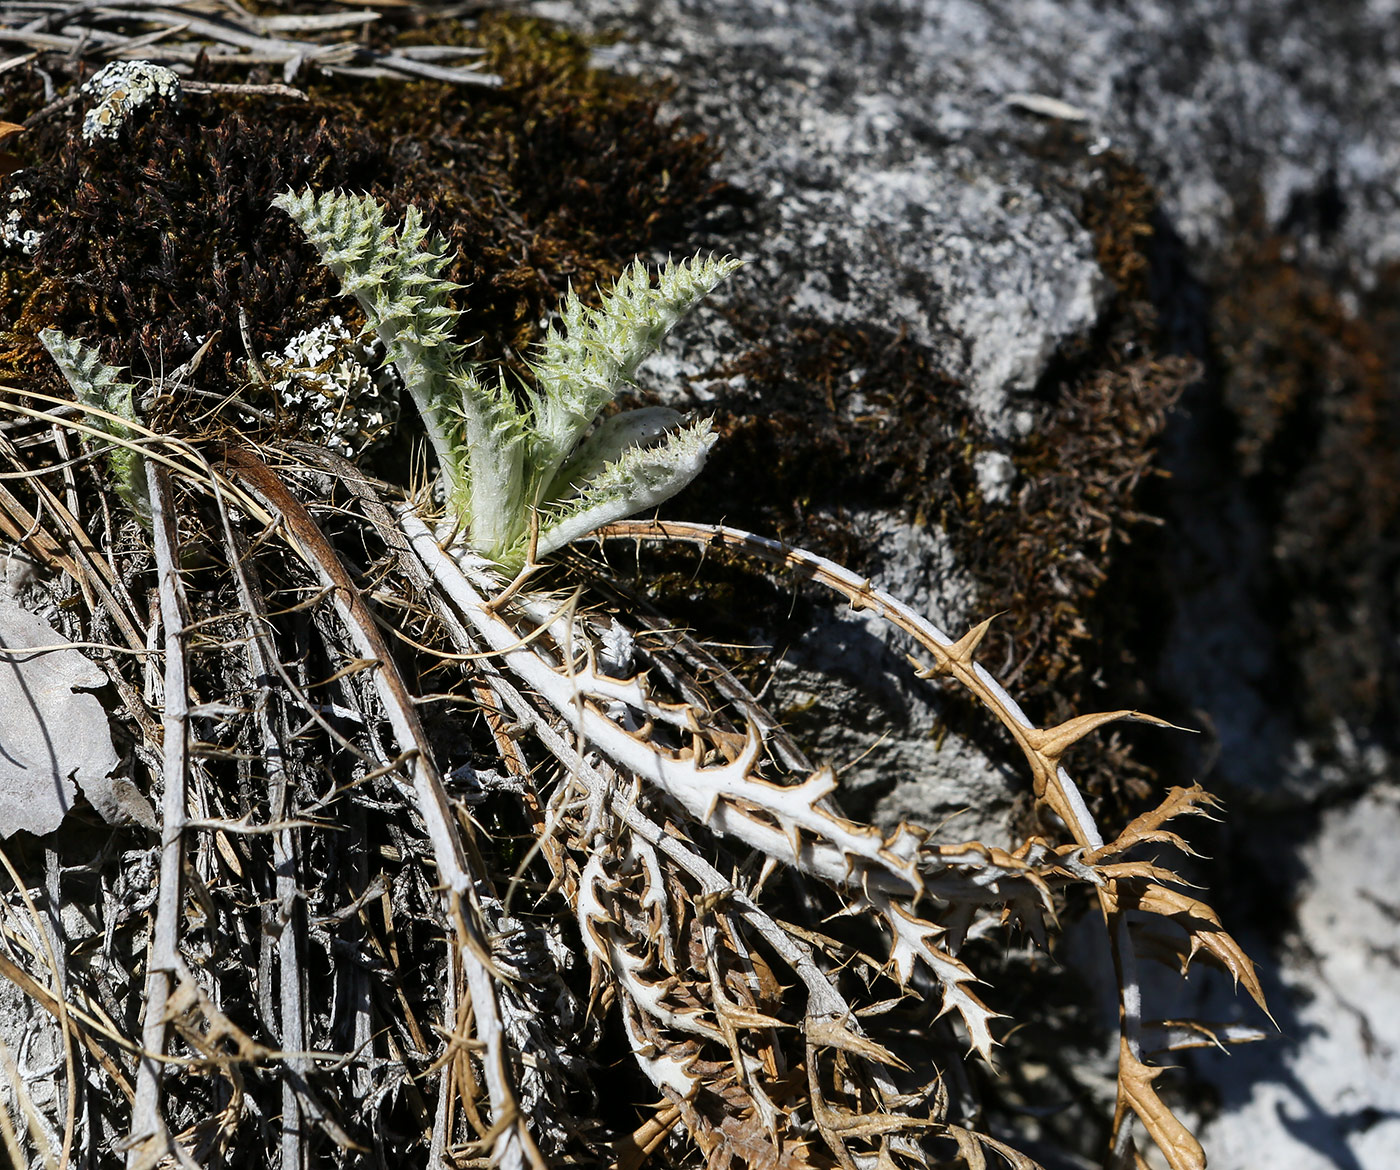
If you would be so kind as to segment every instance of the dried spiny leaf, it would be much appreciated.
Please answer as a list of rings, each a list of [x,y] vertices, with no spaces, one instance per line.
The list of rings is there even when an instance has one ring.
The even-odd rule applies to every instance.
[[[1138,909],[1170,918],[1186,929],[1190,937],[1192,956],[1202,947],[1223,964],[1233,977],[1237,985],[1242,984],[1261,1009],[1268,1013],[1265,997],[1253,963],[1232,936],[1225,932],[1216,912],[1206,904],[1185,894],[1150,882],[1141,890],[1123,890],[1125,903]]]
[[[1267,1039],[1267,1034],[1261,1030],[1233,1023],[1210,1024],[1194,1020],[1158,1020],[1145,1022],[1143,1026],[1143,1049],[1149,1056],[1195,1048],[1214,1047],[1225,1053],[1229,1044],[1255,1043]]]
[[[1120,855],[1140,843],[1167,843],[1187,854],[1193,852],[1185,841],[1175,833],[1161,829],[1162,825],[1175,817],[1192,815],[1210,817],[1212,808],[1218,807],[1219,802],[1198,784],[1188,788],[1173,787],[1161,804],[1135,818],[1115,840],[1085,855],[1084,860],[1087,864],[1096,864],[1105,858]]]
[[[1206,1163],[1204,1152],[1199,1142],[1161,1099],[1154,1085],[1154,1080],[1164,1069],[1146,1066],[1133,1052],[1125,1037],[1120,1045],[1119,1064],[1119,1096],[1114,1122],[1115,1137],[1125,1122],[1129,1110],[1139,1117],[1167,1159],[1172,1170],[1204,1170]]]

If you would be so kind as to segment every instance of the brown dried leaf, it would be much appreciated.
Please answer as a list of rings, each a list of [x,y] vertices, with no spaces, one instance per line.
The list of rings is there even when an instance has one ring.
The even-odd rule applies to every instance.
[[[1204,1170],[1206,1161],[1203,1149],[1194,1136],[1167,1106],[1156,1092],[1153,1082],[1163,1069],[1146,1066],[1134,1055],[1124,1037],[1120,1043],[1119,1078],[1119,1099],[1113,1127],[1115,1138],[1125,1120],[1128,1108],[1138,1116],[1167,1159],[1172,1170]]]
[[[1181,892],[1172,890],[1155,883],[1151,883],[1132,896],[1138,909],[1168,917],[1182,925],[1190,935],[1193,955],[1199,948],[1204,948],[1222,963],[1232,975],[1237,986],[1242,983],[1256,1003],[1268,1014],[1265,997],[1253,963],[1232,936],[1225,932],[1218,916],[1210,906]]]
[[[832,1047],[892,1067],[907,1070],[907,1065],[881,1045],[852,1031],[844,1022],[834,1019],[820,1019],[809,1017],[803,1026],[810,1045]]]
[[[18,156],[9,150],[0,149],[0,180],[9,175],[20,168],[21,162]],[[24,131],[24,126],[12,122],[0,120],[0,144],[4,143],[14,136]]]
[[[720,1002],[715,1005],[715,1011],[722,1016],[732,1026],[754,1029],[783,1028],[793,1028],[795,1025],[753,1009],[731,1002]]]
[[[1125,710],[1091,713],[1074,717],[1055,726],[1037,730],[1021,729],[1019,733],[1042,755],[1051,762],[1057,763],[1063,754],[1078,741],[1100,727],[1112,722],[1143,722],[1169,728],[1175,726],[1163,720],[1134,710]]]
[[[686,1100],[672,1100],[680,1110],[682,1121],[705,1157],[705,1165],[720,1170],[732,1166],[762,1170],[810,1170],[829,1165],[829,1158],[812,1159],[812,1150],[803,1140],[788,1133],[787,1138],[775,1144],[747,1092],[731,1078],[706,1084],[705,1089]],[[723,1077],[731,1070],[698,1061],[695,1068]]]
[[[1210,1024],[1195,1020],[1158,1020],[1144,1022],[1142,1044],[1143,1051],[1154,1055],[1194,1048],[1214,1047],[1226,1052],[1226,1045],[1261,1042],[1268,1036],[1260,1030],[1232,1023]]]
[[[1173,787],[1159,806],[1135,818],[1116,839],[1084,857],[1086,864],[1095,864],[1106,857],[1118,855],[1138,844],[1146,842],[1166,842],[1187,853],[1193,852],[1182,838],[1174,833],[1161,830],[1160,826],[1175,817],[1188,815],[1211,816],[1210,810],[1219,803],[1201,785],[1194,785],[1189,788]]]
[[[957,1143],[959,1155],[969,1170],[986,1170],[987,1165],[984,1148],[996,1152],[1014,1170],[1043,1170],[1039,1163],[1004,1143],[990,1137],[952,1124],[946,1127],[946,1134]]]
[[[1109,880],[1122,880],[1141,879],[1154,883],[1163,883],[1186,884],[1173,870],[1146,861],[1112,863],[1094,867],[1098,874]]]

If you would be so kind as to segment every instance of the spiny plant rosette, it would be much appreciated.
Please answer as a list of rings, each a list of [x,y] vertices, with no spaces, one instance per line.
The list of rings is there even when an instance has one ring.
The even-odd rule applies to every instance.
[[[594,310],[571,295],[519,393],[467,361],[456,339],[442,252],[411,208],[396,231],[373,199],[308,193],[280,198],[365,314],[425,420],[453,520],[447,526],[332,452],[298,443],[279,450],[226,442],[215,455],[140,431],[164,632],[163,844],[141,1046],[159,1057],[178,1039],[222,1086],[217,1114],[174,1121],[186,1084],[141,1061],[130,1131],[151,1159],[195,1149],[247,1156],[244,1064],[279,1069],[282,1091],[258,1116],[280,1116],[283,1164],[301,1165],[310,1129],[347,1165],[356,1145],[328,1107],[411,1084],[429,1164],[814,1167],[985,1166],[987,1150],[1019,1168],[1035,1163],[988,1131],[968,1053],[1005,1065],[1018,1059],[1012,1025],[960,955],[965,942],[1015,928],[1043,947],[1056,927],[1055,894],[1078,885],[1098,901],[1115,961],[1121,1025],[1110,1165],[1133,1166],[1136,1117],[1176,1170],[1204,1166],[1203,1150],[1155,1089],[1162,1053],[1258,1034],[1144,1017],[1137,952],[1185,966],[1199,953],[1263,999],[1251,964],[1208,906],[1182,892],[1177,873],[1141,848],[1188,850],[1172,822],[1213,808],[1201,788],[1179,789],[1106,841],[1060,760],[1076,741],[1111,720],[1151,718],[1117,710],[1038,730],[975,657],[986,623],[953,640],[900,602],[825,558],[720,525],[629,520],[690,482],[712,440],[707,427],[652,408],[597,420],[664,336],[733,266],[701,259],[668,268],[655,285],[634,265]],[[989,711],[1025,756],[1034,792],[1064,828],[1060,839],[1031,838],[1014,849],[940,838],[915,824],[880,829],[843,815],[832,770],[813,764],[730,670],[599,566],[579,557],[526,582],[536,559],[587,537],[692,544],[836,594],[912,638],[920,675],[962,688]],[[400,934],[407,948],[430,920],[448,944],[417,991],[395,990],[417,1013],[379,1040],[368,1012],[351,1034],[321,1027],[303,992],[300,957],[320,936],[297,929],[299,898],[322,933],[377,895],[362,883],[351,908],[320,868],[371,830],[363,808],[324,831],[358,792],[381,820],[408,807],[413,835],[395,837],[395,858],[431,857],[419,894],[430,911]],[[281,1030],[264,1042],[220,1013],[230,991],[183,921],[178,893],[184,865],[201,873],[200,903],[245,924],[248,905],[281,907],[251,981]],[[467,709],[480,735],[468,752],[433,737],[383,626],[395,627],[446,696]],[[202,508],[206,560],[219,548],[231,611],[192,618],[180,585],[180,532]],[[218,870],[209,831],[240,841],[251,808],[263,809],[275,879]],[[75,343],[46,339],[85,403],[121,380]],[[259,760],[273,797],[222,797],[210,771],[223,759]],[[621,1042],[644,1080],[625,1102],[600,1103],[594,1082]],[[214,709],[243,712],[213,754],[184,758],[189,725]],[[186,665],[221,654],[233,684],[189,709]],[[184,821],[187,783],[205,805],[239,808],[242,819]],[[185,635],[218,619],[243,633],[196,647]],[[128,640],[143,652],[156,635],[133,620]],[[307,757],[315,735],[341,771]],[[379,1063],[354,1071],[358,1051],[389,1054]],[[297,603],[271,605],[274,576]],[[251,887],[235,908],[218,909],[243,880]],[[272,532],[297,556],[276,561]],[[436,761],[449,751],[462,761],[446,775]],[[384,912],[414,896],[397,886]],[[428,1003],[440,1041],[419,1020]]]
[[[473,549],[499,564],[519,566],[530,553],[543,557],[602,525],[656,506],[686,486],[696,476],[713,441],[708,420],[684,426],[679,413],[660,407],[626,411],[593,425],[675,324],[739,264],[734,260],[696,259],[665,267],[655,288],[640,262],[627,269],[598,310],[587,308],[571,292],[562,310],[564,332],[551,328],[534,365],[535,387],[521,387],[529,405],[521,410],[503,371],[482,378],[452,334],[458,315],[447,302],[453,286],[441,278],[448,261],[442,240],[429,236],[415,207],[408,208],[401,230],[386,224],[383,206],[371,198],[331,192],[318,197],[309,192],[280,196],[274,203],[293,217],[342,284],[342,293],[356,298],[421,414],[444,477],[448,502]]]

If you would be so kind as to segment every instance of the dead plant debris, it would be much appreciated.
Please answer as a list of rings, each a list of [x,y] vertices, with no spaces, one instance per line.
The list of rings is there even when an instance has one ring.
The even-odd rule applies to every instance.
[[[17,591],[100,669],[123,780],[161,810],[158,833],[79,802],[56,834],[12,836],[0,856],[12,884],[0,907],[0,1007],[31,1034],[19,1054],[0,1038],[0,1137],[15,1164],[118,1166],[729,1166],[838,1168],[1034,1163],[993,1130],[981,1061],[1017,1061],[1009,1000],[979,983],[963,944],[988,937],[1050,947],[1067,891],[1096,903],[1115,958],[1121,1022],[1110,1160],[1132,1166],[1139,1122],[1176,1170],[1204,1165],[1200,1148],[1158,1093],[1159,1055],[1202,1034],[1144,1018],[1138,958],[1214,962],[1263,1003],[1253,968],[1208,906],[1184,894],[1164,852],[1185,847],[1180,821],[1213,809],[1200,788],[1179,789],[1108,842],[1061,761],[1075,742],[1133,711],[1064,717],[1038,728],[977,659],[986,623],[953,639],[831,558],[724,525],[620,523],[599,538],[684,546],[873,611],[915,640],[920,676],[968,695],[1015,746],[1048,830],[1008,850],[903,825],[883,831],[844,816],[832,772],[809,760],[738,677],[696,639],[635,599],[601,559],[574,552],[506,599],[500,573],[454,553],[402,445],[362,467],[304,442],[255,375],[272,342],[330,316],[332,289],[269,203],[286,186],[364,185],[399,209],[414,202],[448,237],[469,323],[485,353],[516,356],[567,280],[586,290],[634,255],[676,241],[723,196],[708,143],[657,117],[657,93],[589,72],[583,45],[537,23],[482,14],[474,24],[436,23],[412,6],[315,14],[192,4],[148,8],[34,5],[24,32],[33,56],[0,73],[16,162],[2,188],[37,241],[0,261],[0,531],[30,565]],[[1071,382],[1053,417],[1086,458],[1105,455],[1104,479],[1072,488],[1042,450],[1017,452],[1052,494],[1032,511],[1073,534],[1065,559],[1111,541],[1180,374],[1155,363]],[[136,36],[191,79],[182,107],[135,118],[114,147],[80,139],[80,110],[58,105],[90,71],[86,51],[132,51]],[[876,454],[968,536],[997,526],[971,499],[965,455],[984,441],[926,377],[926,425]],[[135,372],[144,424],[95,427],[51,368],[37,334],[56,324]],[[861,334],[805,341],[819,366],[884,352],[891,406],[922,354]],[[148,528],[119,500],[105,468],[113,442],[140,447],[147,472]],[[446,45],[475,50],[473,79],[401,80]],[[1102,417],[1135,409],[1142,442],[1103,439]],[[853,454],[834,419],[816,447],[834,469]],[[774,440],[747,420],[724,422],[737,452]],[[1055,612],[1041,628],[1047,642],[1074,622]],[[1086,522],[1106,499],[1118,507],[1105,528]],[[1015,580],[1029,611],[1035,578]]]

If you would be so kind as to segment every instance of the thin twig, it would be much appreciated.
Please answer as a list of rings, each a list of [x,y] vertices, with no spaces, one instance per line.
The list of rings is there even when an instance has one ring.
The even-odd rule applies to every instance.
[[[288,1070],[295,1075],[282,1078],[281,1154],[283,1170],[300,1170],[303,1163],[301,1106],[296,1083],[304,1078],[306,1037],[302,996],[297,905],[298,897],[296,831],[283,827],[274,834],[273,845],[276,897],[271,913],[280,920],[277,936],[280,1042]],[[266,631],[265,607],[245,545],[238,540],[225,507],[219,510],[239,598],[249,626],[247,649],[251,679],[272,678],[277,658]],[[284,766],[283,735],[273,724],[272,688],[257,685],[253,697],[253,715],[263,747],[263,758],[269,790],[269,820],[275,824],[287,816],[288,781]]]
[[[152,508],[153,550],[158,572],[159,605],[165,644],[162,833],[158,899],[150,946],[142,1019],[143,1054],[140,1061],[132,1117],[133,1144],[128,1152],[127,1170],[138,1170],[153,1163],[148,1142],[154,1138],[170,1152],[173,1143],[160,1109],[160,1093],[167,1032],[166,1006],[179,964],[178,949],[188,754],[188,698],[184,638],[188,612],[179,569],[179,543],[169,479],[163,468],[147,463],[147,478]]]
[[[448,899],[448,908],[461,940],[459,950],[473,1004],[477,1029],[497,1133],[492,1153],[495,1164],[510,1170],[522,1170],[527,1163],[541,1170],[546,1166],[519,1112],[507,1050],[477,887],[485,871],[477,858],[470,873],[461,837],[415,705],[387,645],[360,592],[308,512],[264,462],[249,450],[229,449],[228,463],[283,519],[289,541],[328,587],[333,587],[334,604],[362,659],[374,663],[373,679],[398,743],[411,752],[405,761]]]

